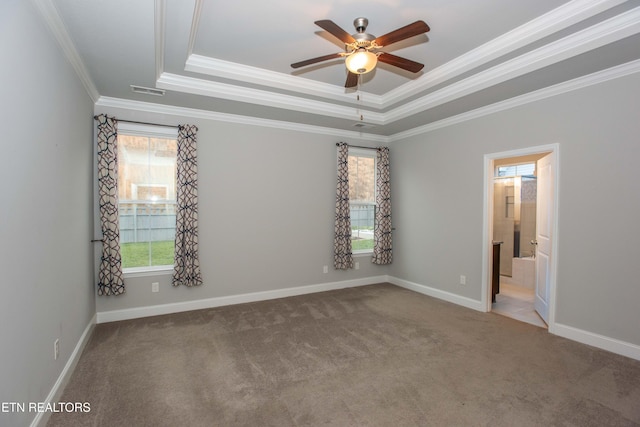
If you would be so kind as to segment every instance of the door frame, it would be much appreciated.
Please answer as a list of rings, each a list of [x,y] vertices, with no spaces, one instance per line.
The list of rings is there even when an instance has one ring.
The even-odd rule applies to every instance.
[[[493,186],[494,174],[494,162],[498,159],[554,152],[553,162],[551,166],[554,174],[553,191],[553,209],[550,280],[549,287],[549,303],[548,332],[555,333],[556,305],[556,289],[558,249],[559,236],[558,231],[559,191],[559,143],[545,145],[536,146],[488,154],[484,154],[483,215],[483,238],[482,263],[483,267],[481,305],[487,313],[492,309],[491,295],[492,251],[493,227],[493,218],[494,210],[493,206],[494,190]]]

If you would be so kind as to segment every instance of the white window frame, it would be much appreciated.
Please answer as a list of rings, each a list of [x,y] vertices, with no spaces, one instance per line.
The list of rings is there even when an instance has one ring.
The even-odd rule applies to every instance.
[[[375,223],[375,212],[377,196],[377,155],[375,147],[370,149],[357,147],[349,147],[349,156],[373,158],[374,162],[374,191],[373,202],[352,202],[350,196],[350,206],[372,206],[374,210],[374,225]],[[357,256],[360,255],[366,255],[373,254],[373,248],[369,249],[352,250],[352,254]]]
[[[118,123],[118,135],[142,136],[143,137],[155,138],[172,139],[177,140],[178,134],[178,129],[172,127],[158,126],[120,121]],[[132,277],[157,276],[163,274],[169,274],[173,271],[174,265],[170,264],[171,265],[147,266],[123,268],[123,275],[125,278]]]

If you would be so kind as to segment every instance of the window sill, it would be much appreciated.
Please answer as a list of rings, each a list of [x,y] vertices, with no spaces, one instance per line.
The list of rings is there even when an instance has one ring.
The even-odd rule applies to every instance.
[[[372,256],[373,254],[373,250],[369,251],[364,251],[352,252],[352,256],[355,257],[359,257]]]
[[[156,267],[140,267],[123,269],[123,276],[126,280],[126,278],[144,277],[152,276],[171,275],[173,272],[174,266],[158,266]]]

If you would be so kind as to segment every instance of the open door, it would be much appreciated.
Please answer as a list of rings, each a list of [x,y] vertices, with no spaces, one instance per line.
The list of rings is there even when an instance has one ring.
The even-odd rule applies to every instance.
[[[537,161],[537,198],[536,221],[536,280],[534,309],[548,325],[549,311],[550,284],[551,278],[551,261],[552,241],[554,202],[554,196],[553,191],[554,187],[553,152]]]

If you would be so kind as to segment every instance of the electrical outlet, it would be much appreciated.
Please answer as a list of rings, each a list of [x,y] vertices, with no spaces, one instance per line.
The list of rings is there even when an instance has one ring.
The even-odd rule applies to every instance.
[[[59,339],[56,339],[54,342],[54,360],[57,360],[59,356]]]
[[[159,292],[159,282],[154,282],[150,285],[152,285],[152,292]]]
[[[460,284],[462,285],[466,285],[466,276],[464,275],[460,275]]]
[[[355,269],[358,270],[359,270],[360,266],[359,262],[355,262]]]
[[[324,265],[326,266],[323,266],[323,273],[328,273],[328,266]]]

